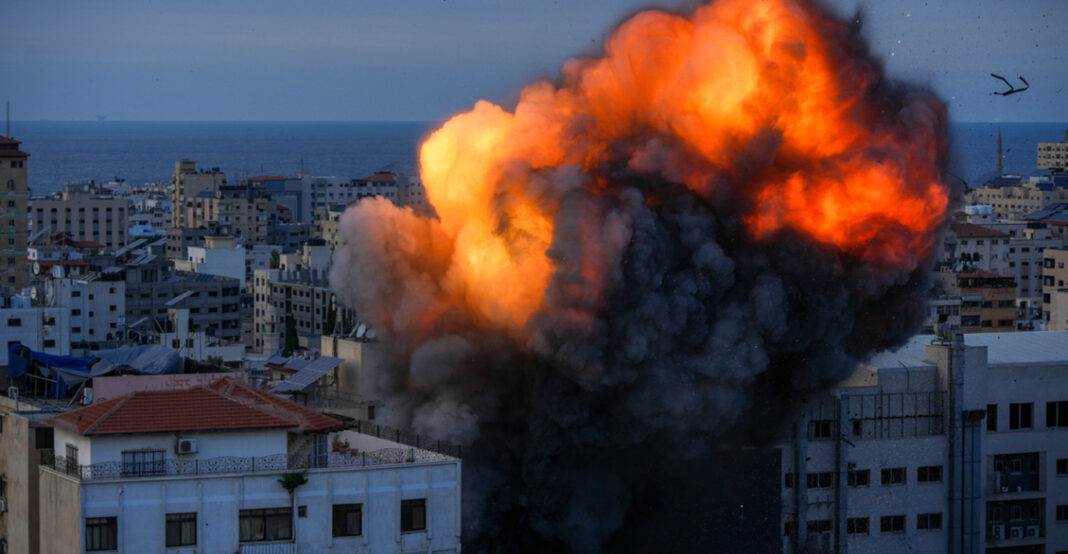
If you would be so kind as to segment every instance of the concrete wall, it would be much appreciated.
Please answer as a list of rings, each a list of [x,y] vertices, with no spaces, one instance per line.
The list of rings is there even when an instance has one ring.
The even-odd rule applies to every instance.
[[[84,465],[122,461],[122,452],[128,450],[163,449],[167,459],[175,458],[174,449],[177,434],[184,438],[197,439],[198,453],[180,456],[183,460],[206,459],[227,456],[255,457],[287,453],[287,433],[286,429],[274,430],[261,429],[244,431],[220,432],[193,432],[98,436],[90,438],[65,430],[56,428],[54,438],[56,456],[65,456],[65,444],[73,444],[79,448],[79,464]]]
[[[84,548],[83,533],[83,499],[78,481],[49,469],[39,468],[40,482],[40,552],[48,554],[71,553],[82,552]]]
[[[35,553],[39,551],[38,536],[39,532],[38,499],[39,492],[38,469],[40,459],[35,438],[36,434],[28,419],[14,412],[15,402],[8,397],[0,397],[0,426],[0,473],[6,481],[5,497],[8,511],[0,516],[0,537],[7,539],[9,553]],[[23,402],[19,407],[20,410],[33,410]]]
[[[294,505],[307,507],[307,517],[296,519],[296,546],[298,552],[351,552],[358,549],[367,552],[458,552],[460,529],[460,462],[447,462],[363,468],[309,470],[307,483],[296,490]],[[282,473],[228,474],[187,479],[174,477],[148,479],[83,482],[85,517],[118,517],[119,547],[125,552],[156,552],[164,541],[166,513],[197,512],[197,553],[233,552],[239,548],[238,517],[240,509],[291,507],[290,495],[277,483]],[[332,504],[363,503],[363,536],[332,538]],[[427,498],[427,531],[400,533],[400,500]]]

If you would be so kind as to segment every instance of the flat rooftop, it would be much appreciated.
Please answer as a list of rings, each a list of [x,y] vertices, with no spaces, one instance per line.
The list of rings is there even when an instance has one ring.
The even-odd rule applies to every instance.
[[[964,335],[965,346],[986,346],[988,350],[988,366],[1003,365],[1068,363],[1068,331],[1037,331],[1031,332],[981,333]],[[877,353],[862,364],[877,369],[901,368],[902,364],[908,367],[919,367],[930,364],[925,360],[926,346],[935,339],[935,335],[918,335],[913,337],[900,349]]]

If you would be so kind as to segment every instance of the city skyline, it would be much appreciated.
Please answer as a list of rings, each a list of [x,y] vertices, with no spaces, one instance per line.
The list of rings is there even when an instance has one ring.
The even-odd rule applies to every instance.
[[[13,120],[108,120],[347,121],[378,120],[439,121],[483,98],[510,108],[522,86],[537,78],[554,78],[567,58],[601,51],[603,37],[613,26],[648,3],[596,1],[579,5],[494,3],[477,0],[454,0],[423,5],[320,3],[297,14],[282,2],[213,4],[197,1],[176,5],[75,4],[65,2],[10,6],[0,25],[0,46],[12,54],[0,62],[0,72],[10,76],[0,88],[0,100],[11,101]],[[892,79],[932,87],[948,106],[955,121],[1067,121],[1068,38],[1055,30],[1068,19],[1068,5],[1052,1],[1022,4],[998,1],[930,3],[914,0],[892,5],[836,0],[830,6],[840,17],[860,11],[863,36]],[[1005,88],[989,73],[1025,77],[1032,86],[1026,93],[1005,97],[992,94]],[[690,10],[695,2],[655,4],[666,9]]]

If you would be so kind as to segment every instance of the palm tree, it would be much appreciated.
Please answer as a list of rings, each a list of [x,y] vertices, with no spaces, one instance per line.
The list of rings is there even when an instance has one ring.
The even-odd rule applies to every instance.
[[[287,473],[277,480],[281,485],[290,494],[291,502],[292,536],[295,545],[297,542],[297,509],[295,497],[295,490],[308,482],[307,470],[303,470],[298,472]]]

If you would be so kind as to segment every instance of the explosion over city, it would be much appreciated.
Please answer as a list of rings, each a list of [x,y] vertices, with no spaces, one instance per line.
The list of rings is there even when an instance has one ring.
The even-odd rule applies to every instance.
[[[920,324],[938,230],[944,222],[951,192],[943,180],[947,144],[945,108],[931,93],[886,79],[854,28],[804,0],[720,0],[683,15],[654,10],[637,13],[606,37],[602,55],[568,60],[556,82],[538,81],[526,86],[513,110],[484,101],[445,122],[420,147],[420,174],[436,217],[425,217],[381,199],[366,199],[348,209],[341,222],[347,244],[336,256],[331,285],[377,332],[393,363],[383,382],[391,422],[464,444],[464,544],[471,551],[595,551],[624,540],[642,542],[631,524],[653,505],[668,513],[682,501],[672,479],[711,460],[726,445],[758,445],[774,438],[788,413],[805,397],[841,381],[867,354],[902,343]]]

